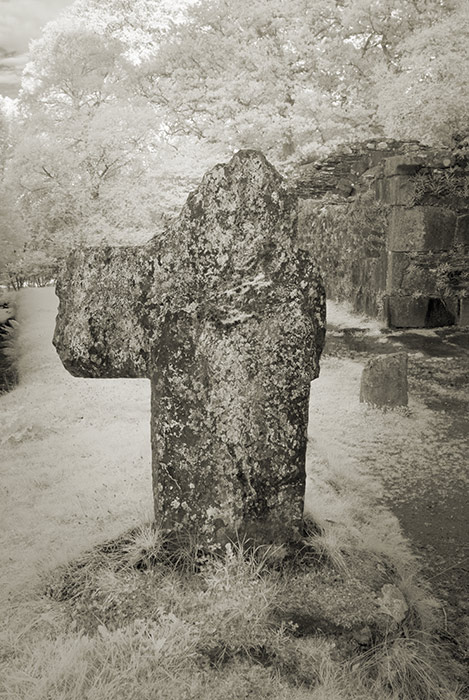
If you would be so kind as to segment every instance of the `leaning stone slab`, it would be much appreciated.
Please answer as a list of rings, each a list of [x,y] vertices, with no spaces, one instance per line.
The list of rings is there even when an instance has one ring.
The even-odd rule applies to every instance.
[[[265,542],[282,542],[298,536],[302,523],[305,478],[305,458],[310,382],[319,374],[319,360],[324,341],[325,303],[322,281],[310,256],[296,247],[297,203],[274,168],[256,151],[239,152],[228,164],[215,166],[204,178],[198,190],[190,195],[180,215],[161,236],[141,247],[86,249],[71,254],[57,286],[60,303],[54,342],[67,369],[80,377],[150,377],[152,389],[151,429],[155,515],[164,532],[179,536],[190,535],[206,546],[218,546],[239,535]]]
[[[402,352],[374,357],[369,360],[362,373],[360,392],[360,402],[379,407],[393,408],[399,406],[406,406],[408,402],[407,371],[407,354]]]

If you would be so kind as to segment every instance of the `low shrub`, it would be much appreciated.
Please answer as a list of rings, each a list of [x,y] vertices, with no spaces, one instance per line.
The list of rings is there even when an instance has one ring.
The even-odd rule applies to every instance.
[[[15,294],[4,292],[0,294],[0,394],[11,390],[18,383],[18,339],[19,323],[15,320],[16,312]]]

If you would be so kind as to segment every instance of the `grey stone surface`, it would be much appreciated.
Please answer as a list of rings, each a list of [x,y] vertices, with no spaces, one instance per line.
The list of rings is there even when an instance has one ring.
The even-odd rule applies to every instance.
[[[469,327],[469,298],[464,298],[460,300],[459,321],[459,325],[465,327]]]
[[[398,252],[389,252],[387,255],[387,279],[386,290],[388,294],[393,294],[420,297],[439,297],[439,292],[437,286],[432,264],[433,258],[424,253]]]
[[[456,229],[455,240],[456,244],[464,247],[469,248],[469,214],[465,214],[458,217],[456,225]]]
[[[421,251],[444,250],[450,248],[454,241],[456,226],[456,215],[450,211],[441,207],[415,207],[408,209],[401,207],[394,207],[391,214],[388,237],[388,250],[396,252],[411,251]]]
[[[66,368],[80,377],[150,377],[152,388],[151,424],[155,515],[166,534],[197,537],[202,544],[218,546],[233,537],[246,535],[263,542],[280,542],[298,536],[302,521],[305,480],[305,455],[310,383],[318,374],[325,327],[325,299],[321,278],[310,256],[296,247],[297,203],[274,168],[256,151],[239,152],[228,164],[213,167],[162,236],[141,247],[76,251],[69,259],[57,286],[60,303],[54,342]]]
[[[415,297],[411,295],[403,295],[398,294],[394,295],[388,295],[385,299],[386,314],[388,326],[392,328],[424,328],[426,325],[426,320],[428,309],[429,301],[428,297],[423,296]]]
[[[386,204],[393,205],[404,205],[411,206],[415,193],[415,185],[410,177],[403,175],[395,175],[395,176],[383,178],[376,181],[375,190],[377,198]]]
[[[387,259],[386,284],[386,290],[389,294],[402,289],[404,277],[409,266],[410,262],[408,254],[404,252],[387,252]]]
[[[384,163],[384,174],[386,177],[398,175],[407,175],[405,176],[414,175],[420,169],[425,162],[425,160],[422,155],[417,154],[400,154],[392,156],[386,159]]]
[[[340,147],[320,161],[307,163],[300,167],[294,182],[301,198],[299,221],[301,245],[316,256],[324,276],[328,296],[339,301],[348,300],[355,310],[386,320],[391,317],[393,327],[434,327],[462,321],[457,306],[468,293],[469,239],[469,200],[466,187],[469,170],[467,159],[459,149],[439,151],[416,142],[374,141]]]
[[[439,207],[422,206],[412,208],[394,207],[391,214],[387,245],[388,250],[392,252],[445,250],[451,247],[454,241],[456,225],[456,215],[449,210]]]
[[[379,407],[391,408],[399,406],[406,406],[408,402],[407,369],[407,353],[394,353],[371,358],[363,370],[360,389],[360,402]]]
[[[384,584],[378,597],[378,603],[381,610],[385,613],[390,616],[399,624],[403,622],[407,615],[409,610],[409,607],[405,597],[400,589],[396,586],[392,584]]]

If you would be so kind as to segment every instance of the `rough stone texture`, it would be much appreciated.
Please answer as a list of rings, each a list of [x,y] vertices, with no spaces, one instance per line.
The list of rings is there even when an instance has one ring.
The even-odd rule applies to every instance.
[[[388,250],[396,252],[409,251],[422,251],[445,250],[451,247],[454,241],[456,225],[456,216],[453,212],[437,207],[414,207],[409,209],[402,207],[394,207],[391,214],[388,238]]]
[[[381,611],[387,614],[393,618],[395,622],[399,624],[403,622],[408,613],[409,609],[406,599],[400,589],[396,586],[392,584],[385,584],[382,588],[378,600]]]
[[[456,224],[456,228],[455,241],[457,245],[461,245],[469,249],[469,213],[458,217]]]
[[[439,293],[432,264],[432,256],[427,256],[423,254],[404,252],[389,252],[388,256],[386,289],[389,294],[399,291],[401,295],[408,295],[434,297],[438,297]]]
[[[389,177],[381,178],[376,181],[375,186],[375,190],[377,198],[387,204],[392,205],[405,205],[410,206],[415,195],[415,187],[412,179],[407,176],[399,175]],[[386,159],[385,166],[388,163]]]
[[[430,328],[453,325],[458,321],[459,325],[464,325],[460,310],[461,304],[457,300],[427,296],[397,295],[389,295],[385,300],[385,306],[387,315],[388,325],[393,328]]]
[[[205,176],[198,190],[190,195],[179,217],[169,226],[164,235],[142,247],[79,251],[72,255],[57,287],[61,302],[54,341],[66,367],[79,376],[149,376],[152,384],[151,421],[155,515],[165,532],[198,537],[204,545],[221,545],[229,538],[246,535],[261,541],[278,542],[297,536],[301,527],[305,481],[305,453],[310,381],[318,375],[320,355],[324,341],[325,303],[322,281],[310,256],[296,248],[296,200],[274,168],[256,151],[239,152],[228,164],[217,166]]]
[[[407,378],[407,353],[396,353],[371,358],[363,370],[360,389],[360,402],[366,403],[373,406],[390,408],[407,405],[408,401]]]
[[[313,253],[323,273],[328,297],[350,301],[355,310],[389,321],[396,327],[433,327],[441,324],[463,323],[463,301],[469,294],[469,158],[466,150],[436,151],[417,143],[388,141],[345,145],[321,161],[302,165],[294,182],[300,197],[299,222],[301,246]]]
[[[56,292],[60,301],[54,341],[62,361],[67,370],[75,376],[108,378],[149,376],[152,342],[157,337],[160,318],[160,291],[163,285],[164,273],[156,255],[150,253],[146,247],[112,247],[76,250],[68,258],[65,269],[57,281]]]
[[[386,292],[391,293],[396,289],[402,288],[404,278],[410,264],[409,258],[406,252],[388,252],[386,280]]]
[[[429,301],[427,297],[418,297],[399,295],[390,295],[385,298],[385,309],[387,321],[387,325],[392,328],[424,328],[426,323],[427,314]]]
[[[460,306],[460,318],[459,322],[461,326],[465,327],[469,327],[469,298],[461,299]]]
[[[295,187],[300,197],[307,199],[317,199],[329,194],[339,195],[345,198],[352,196],[357,189],[361,189],[363,185],[362,178],[366,179],[373,170],[373,179],[383,174],[384,163],[386,159],[391,159],[397,154],[399,161],[405,161],[408,157],[412,162],[428,149],[417,142],[405,142],[388,139],[383,141],[375,140],[366,142],[346,144],[342,146],[322,160],[315,162],[309,162],[302,164],[294,180]],[[396,168],[392,174],[402,174]]]
[[[386,212],[373,200],[366,196],[353,200],[350,204],[325,202],[324,200],[299,199],[299,215],[300,246],[307,250],[311,250],[324,274],[327,294],[339,300],[352,301],[356,309],[373,316],[379,314],[380,293],[384,292],[386,284],[386,252],[385,248],[386,226]]]
[[[384,164],[384,176],[388,177],[404,175],[407,176],[416,174],[424,164],[425,160],[423,156],[415,153],[411,154],[401,154],[393,156],[387,158]]]

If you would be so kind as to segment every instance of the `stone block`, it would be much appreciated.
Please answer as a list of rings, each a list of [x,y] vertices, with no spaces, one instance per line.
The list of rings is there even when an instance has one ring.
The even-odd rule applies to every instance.
[[[415,186],[413,182],[408,176],[401,175],[383,178],[377,181],[377,185],[375,189],[377,198],[384,203],[391,205],[405,205],[407,206],[411,204],[415,193]]]
[[[360,391],[360,402],[379,407],[391,408],[408,405],[407,366],[407,354],[403,352],[374,357],[369,360],[362,373]]]
[[[419,296],[390,294],[386,297],[385,302],[386,319],[389,326],[395,328],[433,328],[454,325],[457,314],[453,304],[439,297],[423,295]]]
[[[453,245],[455,238],[456,222],[457,218],[454,212],[439,207],[421,206],[412,208],[394,207],[391,213],[388,231],[387,246],[388,250],[394,252],[417,251],[430,251],[447,250]]]
[[[423,157],[416,154],[408,154],[404,155],[397,155],[387,158],[384,165],[384,175],[387,177],[397,175],[414,175],[422,166],[424,162]]]
[[[390,327],[397,328],[422,328],[426,327],[426,320],[429,300],[428,297],[419,297],[396,295],[388,295],[385,300],[385,306],[387,322]]]
[[[410,261],[407,253],[390,251],[388,253],[386,281],[386,292],[389,294],[401,290],[403,286],[404,275],[410,263]]]
[[[469,247],[469,213],[464,215],[458,216],[456,223],[455,244]]]
[[[343,177],[338,180],[335,188],[338,193],[345,197],[348,197],[352,195],[354,191],[354,184],[352,180],[345,177]]]
[[[460,313],[460,300],[454,297],[445,297],[440,300],[442,304],[446,309],[446,314],[449,322],[443,325],[454,325],[459,323]]]
[[[389,294],[397,293],[406,295],[419,296],[423,295],[431,297],[438,296],[436,284],[436,277],[434,271],[427,261],[428,256],[424,253],[417,256],[402,252],[388,252],[387,256],[388,258],[386,288],[386,292]]]
[[[375,195],[376,199],[382,201],[384,198],[384,187],[385,179],[383,178],[376,178],[373,183],[374,187]]]
[[[469,327],[469,298],[461,298],[460,303],[458,322],[458,326]]]
[[[454,325],[456,321],[456,316],[453,303],[448,303],[446,299],[435,297],[429,299],[425,325],[428,328],[433,328]]]

